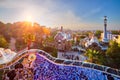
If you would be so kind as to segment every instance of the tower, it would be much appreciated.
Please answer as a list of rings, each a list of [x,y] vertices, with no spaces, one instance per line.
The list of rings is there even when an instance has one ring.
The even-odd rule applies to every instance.
[[[103,42],[108,43],[107,32],[107,16],[104,16],[104,29],[103,38]]]
[[[59,31],[63,32],[63,26],[61,26],[61,30]]]

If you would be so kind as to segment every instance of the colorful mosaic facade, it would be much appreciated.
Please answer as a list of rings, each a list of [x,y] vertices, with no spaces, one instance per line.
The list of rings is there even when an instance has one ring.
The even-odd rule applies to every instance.
[[[16,58],[18,59],[17,63],[22,61],[22,59],[29,57],[29,52],[35,54],[35,59],[31,57],[33,60],[32,69],[31,67],[32,72],[30,78],[28,75],[29,80],[120,80],[120,71],[116,69],[113,69],[109,67],[93,64],[92,63],[80,62],[72,60],[63,60],[55,58],[54,58],[47,53],[41,50],[38,50],[34,49],[36,50],[31,50],[23,52],[21,55],[18,56],[21,56],[19,60],[17,56]],[[12,64],[13,65],[9,65],[12,67],[16,67],[14,65],[16,64],[16,60],[14,60]],[[23,70],[25,67],[26,66],[23,66]],[[21,68],[20,69],[21,71]]]

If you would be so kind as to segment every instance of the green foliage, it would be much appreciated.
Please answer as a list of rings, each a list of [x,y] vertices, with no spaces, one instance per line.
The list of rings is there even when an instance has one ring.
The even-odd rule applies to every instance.
[[[95,32],[95,36],[98,38],[100,38],[102,31],[98,30]]]
[[[33,42],[31,41],[35,41],[35,35],[33,34],[30,33],[23,35],[25,43],[29,42],[29,41]]]
[[[39,46],[41,46],[44,39],[43,35],[49,35],[50,34],[50,30],[44,26],[40,26],[39,24],[35,23],[34,22],[33,26],[31,22],[27,22],[23,21],[25,22],[16,22],[12,24],[10,23],[5,24],[2,22],[0,22],[0,34],[4,36],[4,37],[7,41],[8,42],[9,42],[11,37],[15,38],[15,39],[19,41],[16,41],[16,44],[17,50],[23,49],[25,44],[23,41],[23,36],[24,34],[28,34],[28,35],[24,36],[24,39],[27,44],[28,44],[28,41],[30,43],[32,41],[37,41],[33,44],[37,45],[37,47],[34,46],[33,48],[39,48]],[[31,33],[29,34],[27,33]]]
[[[57,50],[54,50],[51,55],[52,55],[52,56],[57,58]]]
[[[120,47],[118,43],[114,41],[110,41],[109,47],[105,53],[103,52],[97,48],[96,49],[94,45],[90,46],[86,51],[86,54],[84,54],[88,57],[88,61],[91,62],[98,64],[100,64],[108,66],[115,68],[116,68],[120,69]]]
[[[56,30],[54,31],[53,32],[52,30],[51,35],[54,36],[56,35],[58,31]]]
[[[3,72],[4,72],[2,68],[0,71],[0,78],[1,80],[3,76]]]
[[[89,46],[88,47],[87,49],[90,49],[95,50],[101,52],[102,51],[100,45],[99,47],[97,43],[93,43]]]
[[[118,54],[120,53],[120,48],[117,42],[113,41],[112,42],[111,40],[110,45],[106,53],[106,54],[112,56],[110,57],[114,56],[115,57],[116,56],[115,53]]]
[[[119,68],[120,70],[120,48],[117,42],[113,41],[112,42],[111,40],[110,45],[107,51],[106,52],[107,56],[109,57],[109,61],[108,65],[115,68]]]
[[[114,31],[116,30],[112,31],[111,30],[112,34],[118,34],[119,36],[120,32],[118,31]]]
[[[7,48],[8,48],[8,44],[9,45],[5,38],[4,37],[0,35],[0,47]]]
[[[91,62],[98,64],[105,65],[107,63],[107,59],[105,55],[105,54],[102,53],[102,52],[95,50],[89,49],[87,50],[85,55],[88,57],[88,61]]]
[[[35,41],[35,35],[31,33],[28,33],[23,35],[23,40],[24,38],[25,43],[27,43],[28,50],[29,48],[30,50],[30,46],[33,41]]]
[[[81,35],[80,38],[81,39],[85,38],[87,36]]]
[[[88,49],[86,52],[86,56],[88,57],[88,61],[93,62],[95,63],[100,54],[100,52],[96,50]]]
[[[47,46],[43,48],[43,50],[49,53],[54,57],[57,57],[57,49],[53,47],[51,47]]]
[[[26,46],[26,45],[24,41],[25,40],[17,39],[16,44],[15,43],[17,51],[19,51],[25,48]]]
[[[98,64],[106,65],[105,64],[107,63],[107,59],[105,53],[101,50],[101,46],[100,48],[97,43],[93,43],[93,44],[89,46],[86,50],[86,54],[84,54],[88,57],[88,61],[91,62]]]
[[[46,38],[45,41],[46,42],[54,42],[54,36],[50,36]]]

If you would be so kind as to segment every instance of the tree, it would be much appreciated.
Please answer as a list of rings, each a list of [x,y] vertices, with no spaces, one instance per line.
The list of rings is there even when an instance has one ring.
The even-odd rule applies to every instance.
[[[54,47],[45,46],[43,49],[45,51],[49,53],[54,57],[57,57],[57,49]]]
[[[24,34],[28,35],[30,32],[30,34],[34,34],[35,36],[35,41],[34,45],[37,45],[37,47],[35,46],[31,46],[34,48],[40,48],[44,46],[42,45],[44,40],[45,40],[46,37],[50,35],[51,30],[48,28],[44,26],[40,26],[38,23],[34,23],[33,26],[31,22],[24,21],[22,22],[14,22],[13,24],[9,23],[5,24],[2,22],[0,22],[0,34],[4,36],[4,37],[7,41],[8,42],[9,42],[11,37],[15,38],[18,42],[16,42],[16,45],[18,46],[16,46],[18,50],[22,48],[22,46],[23,48],[25,43],[23,42],[23,38],[22,38]],[[30,38],[28,41],[28,37],[24,37],[27,39],[25,39],[28,45],[29,43],[30,45],[31,41]]]
[[[92,45],[90,45],[86,50],[86,54],[84,55],[88,57],[88,60],[86,61],[92,62],[98,64],[106,65],[105,64],[107,63],[106,58],[107,60],[106,56],[103,51],[102,52],[100,45],[99,47],[97,43],[92,43]]]
[[[16,39],[16,43],[15,44],[17,51],[19,51],[25,48],[26,46],[26,42],[25,44],[24,40],[20,39]]]
[[[100,38],[102,31],[98,30],[95,32],[95,36],[98,38]]]
[[[8,43],[5,38],[1,35],[0,36],[0,47],[7,48],[8,48]]]
[[[95,50],[101,52],[102,52],[101,48],[98,44],[94,42],[95,43],[93,43],[86,48],[89,49]]]
[[[0,23],[0,34],[3,34],[5,30],[5,24],[1,22]]]
[[[113,30],[112,32],[111,30],[112,34],[116,34],[119,35],[119,31]]]
[[[88,57],[88,61],[93,62],[94,62],[97,55],[98,55],[99,51],[94,50],[90,49],[89,48],[86,52],[86,56]]]
[[[35,42],[35,35],[30,33],[23,35],[25,43],[27,43],[28,49],[30,49],[31,44],[34,40]]]
[[[108,65],[115,68],[119,68],[120,70],[120,49],[119,44],[115,41],[111,41],[110,44],[109,48],[107,49],[106,54],[109,58],[109,62]]]
[[[88,58],[88,60],[87,61],[98,64],[105,65],[107,63],[105,54],[102,53],[96,50],[89,49],[85,52],[87,53],[85,54]]]

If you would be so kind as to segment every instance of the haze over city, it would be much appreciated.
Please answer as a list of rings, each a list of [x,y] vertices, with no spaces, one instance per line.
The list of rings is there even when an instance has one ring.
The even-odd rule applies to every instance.
[[[120,6],[119,4],[120,2],[119,0],[0,0],[0,21],[4,22],[5,23],[13,23],[19,21],[26,21],[36,22],[40,24],[40,25],[44,25],[48,27],[53,27],[51,28],[57,27],[64,26],[64,28],[78,30],[94,30],[99,29],[103,30],[103,17],[106,16],[108,17],[108,30],[111,29],[116,29],[114,30],[120,29],[120,8],[119,10]]]

